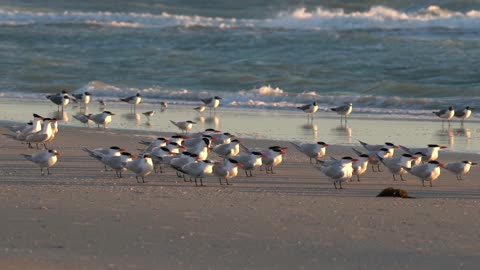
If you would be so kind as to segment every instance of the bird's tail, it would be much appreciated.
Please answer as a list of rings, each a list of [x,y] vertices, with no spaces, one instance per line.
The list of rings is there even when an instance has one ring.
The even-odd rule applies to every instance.
[[[33,161],[33,156],[31,155],[25,154],[21,154],[26,160]]]
[[[298,151],[302,152],[301,146],[295,143],[291,142],[291,143]]]
[[[178,127],[177,123],[172,120],[169,121],[174,125]]]
[[[413,153],[412,153],[410,149],[407,147],[400,145],[398,146],[404,151],[410,154],[415,154]]]
[[[335,108],[331,108],[332,111],[337,111],[337,109]]]
[[[246,152],[249,153],[251,152],[247,147],[240,143],[240,148]]]
[[[358,150],[354,148],[351,149],[358,155],[362,155],[363,153]]]
[[[366,147],[368,144],[365,142],[358,140],[361,145],[366,149],[368,150]]]
[[[102,158],[99,154],[93,151],[88,149],[89,148],[83,147],[81,149],[89,154],[89,156],[90,156],[98,160],[101,160]]]

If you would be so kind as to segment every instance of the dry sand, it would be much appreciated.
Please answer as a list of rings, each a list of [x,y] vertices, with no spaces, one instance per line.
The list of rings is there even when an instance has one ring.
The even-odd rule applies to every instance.
[[[129,172],[124,179],[115,179],[113,172],[103,172],[103,167],[80,150],[83,145],[92,148],[119,145],[136,153],[139,139],[152,139],[160,134],[148,132],[62,127],[52,146],[63,154],[49,176],[40,176],[40,170],[18,154],[39,152],[2,136],[0,140],[0,212],[2,228],[0,232],[0,269],[360,269],[477,269],[480,262],[480,172],[476,166],[463,182],[444,170],[433,188],[423,186],[410,175],[406,182],[393,182],[390,174],[366,172],[361,182],[346,183],[343,190],[335,190],[330,182],[308,163],[308,158],[290,148],[283,164],[277,168],[277,174],[269,175],[257,170],[252,178],[237,177],[231,186],[219,186],[217,178],[206,178],[207,187],[197,187],[176,177],[172,170],[146,177],[147,183],[137,184],[133,175]],[[389,186],[406,189],[416,199],[382,198],[375,197],[382,189]],[[467,159],[480,160],[478,155],[443,152],[440,159],[445,162]],[[288,142],[258,141],[244,139],[246,147],[261,147]],[[332,146],[326,151],[333,156],[351,155],[348,147]],[[1,123],[0,133],[8,133],[5,123]]]

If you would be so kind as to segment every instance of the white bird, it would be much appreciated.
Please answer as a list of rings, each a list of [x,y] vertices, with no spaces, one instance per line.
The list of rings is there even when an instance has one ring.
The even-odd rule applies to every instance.
[[[350,113],[351,114],[353,107],[352,103],[349,103],[345,105],[332,108],[331,109],[331,110],[336,112],[337,114],[341,116],[341,120],[342,122],[342,118],[345,117],[345,122],[347,121],[347,117]]]
[[[231,143],[218,145],[213,148],[212,151],[221,157],[226,158],[224,157],[229,157],[238,155],[240,151],[240,141],[237,139],[235,139],[230,142]]]
[[[13,130],[16,134],[15,136],[8,134],[4,134],[7,136],[19,141],[25,141],[27,136],[33,133],[39,132],[42,128],[42,124],[44,120],[45,119],[37,114],[33,114],[34,119],[33,120],[31,124],[29,123],[22,127],[18,127],[18,129],[17,130]]]
[[[205,112],[206,107],[204,106],[200,106],[193,108],[193,109],[199,113],[203,112],[204,110]]]
[[[386,148],[382,148],[378,151],[373,150],[368,152],[367,154],[369,157],[369,164],[371,165],[372,171],[372,172],[381,172],[380,167],[381,163],[377,156],[379,156],[383,158],[387,158],[391,156],[388,151],[392,151],[393,148],[388,149]],[[359,156],[363,154],[362,152],[354,148],[351,149]],[[377,167],[377,171],[375,169],[375,164]]]
[[[60,111],[60,106],[62,109],[63,112],[65,106],[67,106],[70,102],[70,98],[67,92],[68,91],[63,90],[61,93],[50,95],[48,95],[45,97],[58,106],[58,111]]]
[[[89,118],[93,115],[91,114],[77,114],[79,115],[74,115],[73,117],[85,125],[89,127],[90,124],[94,122]]]
[[[193,128],[193,124],[197,124],[194,122],[189,120],[187,121],[183,121],[177,122],[170,120],[170,122],[181,130],[182,130],[182,132],[188,133],[188,131],[189,131]]]
[[[409,168],[403,167],[403,169],[404,169],[421,180],[422,182],[422,186],[425,186],[425,181],[429,181],[432,188],[432,182],[435,181],[440,175],[440,167],[444,167],[444,164],[441,163],[435,160],[432,160],[425,164],[411,167],[413,168]]]
[[[414,166],[422,164],[422,158],[426,157],[426,155],[424,155],[424,154],[420,152],[416,152],[413,156],[412,154],[413,159],[411,163],[411,166]]]
[[[379,144],[373,145],[375,144],[369,144],[365,142],[359,140],[360,143],[366,150],[375,152],[379,151],[383,148],[384,148],[388,149],[387,156],[389,158],[394,156],[394,149],[398,148],[400,147],[390,142],[385,142],[385,144],[383,145]]]
[[[50,171],[49,168],[53,166],[57,163],[57,157],[61,155],[60,154],[57,150],[48,150],[48,151],[40,153],[34,155],[22,154],[24,158],[34,163],[40,167],[41,169],[41,174],[44,175],[43,169],[47,167],[47,174],[50,175]]]
[[[353,172],[352,162],[358,161],[352,157],[346,156],[337,162],[334,163],[329,166],[323,166],[315,167],[323,173],[333,182],[335,189],[337,189],[337,183],[339,184],[339,188],[342,189],[342,182],[346,181],[352,178]]]
[[[266,173],[274,174],[273,168],[281,164],[283,160],[283,155],[287,154],[285,153],[287,152],[283,151],[288,149],[287,147],[273,146],[272,146],[267,149],[260,151],[263,155],[262,160],[262,164],[263,166],[264,164]]]
[[[210,108],[211,109],[209,110],[214,109],[215,112],[217,107],[218,108],[219,107],[221,98],[219,96],[216,96],[208,98],[204,99],[201,99],[201,100],[205,105],[205,106]]]
[[[442,119],[442,126],[444,122],[446,120],[447,120],[450,126],[450,119],[452,119],[454,117],[455,113],[454,108],[453,106],[449,106],[448,109],[444,109],[439,111],[434,111],[433,113],[438,116],[438,117]]]
[[[176,170],[177,177],[183,177],[185,182],[186,180],[184,175],[178,173],[182,173],[182,167],[187,164],[195,161],[198,160],[198,155],[190,153],[191,152],[185,151],[177,155],[168,162],[169,166]]]
[[[243,155],[233,156],[231,158],[244,165],[241,168],[245,170],[245,174],[248,178],[253,176],[252,172],[256,167],[260,167],[262,164],[262,158],[266,156],[261,153],[262,152],[252,151],[251,153]]]
[[[137,95],[126,97],[127,98],[122,98],[119,100],[126,102],[126,103],[131,104],[131,111],[137,112],[136,111],[136,105],[140,104],[142,99],[140,93],[135,94]]]
[[[85,92],[83,93],[77,94],[73,94],[73,95],[75,98],[75,102],[79,102],[80,101],[85,105],[89,104],[91,100],[91,93],[89,92]]]
[[[212,142],[217,145],[222,144],[227,144],[231,142],[232,138],[236,138],[236,136],[230,133],[226,132],[214,132],[209,134],[212,138]]]
[[[115,115],[115,114],[109,111],[102,111],[104,112],[95,115],[91,115],[90,118],[94,123],[96,123],[98,128],[101,126],[99,125],[103,125],[105,129],[108,124],[111,123],[112,119],[112,116]]]
[[[162,112],[166,110],[168,107],[168,103],[166,101],[162,101],[161,103],[160,101],[160,108],[162,109],[160,109]]]
[[[113,170],[115,170],[115,173],[118,178],[122,178],[122,171],[126,171],[126,167],[125,167],[128,162],[132,161],[132,157],[133,155],[127,152],[121,152],[120,155],[115,155],[106,157],[105,160],[105,164],[109,166]]]
[[[26,136],[25,140],[31,147],[31,143],[36,143],[37,145],[37,150],[38,148],[38,144],[43,144],[45,148],[46,149],[47,149],[46,142],[50,141],[54,133],[52,128],[52,124],[57,121],[56,119],[44,118],[44,121],[42,125],[42,129],[38,132],[32,133]]]
[[[105,167],[105,171],[107,170],[107,166],[109,166],[108,161],[108,159],[114,156],[120,156],[122,152],[124,152],[127,150],[116,146],[112,146],[109,148],[99,148],[91,150],[85,147],[82,148],[82,150],[88,153],[90,157],[91,157],[97,160],[102,163]]]
[[[392,174],[394,182],[395,180],[396,182],[396,175],[400,176],[401,181],[405,181],[402,175],[407,173],[407,171],[403,169],[404,167],[409,168],[413,167],[411,165],[412,161],[414,158],[412,155],[408,154],[402,154],[402,156],[394,158],[383,158],[379,156],[378,157],[378,158]]]
[[[196,161],[185,164],[181,169],[181,172],[190,176],[190,177],[194,177],[196,186],[198,186],[197,179],[199,178],[201,183],[200,186],[204,186],[203,183],[203,177],[207,175],[212,174],[213,170],[213,166],[215,163],[209,160],[205,160],[203,161]]]
[[[315,100],[313,103],[304,105],[302,106],[297,107],[297,109],[299,109],[306,113],[307,115],[307,120],[310,120],[310,117],[313,122],[313,114],[318,111],[318,104]]]
[[[454,114],[454,116],[460,119],[461,119],[461,123],[463,126],[464,120],[468,119],[471,115],[473,108],[469,107],[471,106],[466,106],[465,109],[461,110],[456,110]]]
[[[70,103],[70,99],[68,95],[55,95],[51,96],[48,96],[46,97],[54,103],[58,105],[58,111],[60,111],[60,106],[63,112],[64,108],[65,107]]]
[[[353,171],[353,175],[356,175],[357,177],[357,182],[360,182],[360,175],[364,174],[367,170],[369,162],[372,158],[368,156],[370,155],[364,154],[360,154],[357,159],[356,161],[352,162]]]
[[[148,112],[143,112],[142,114],[147,117],[148,121],[150,121],[150,117],[152,117],[155,113],[155,111],[146,111]]]
[[[326,147],[330,145],[324,142],[310,143],[308,143],[299,145],[292,142],[291,144],[299,151],[306,155],[306,156],[310,158],[310,163],[313,164],[312,159],[315,159],[318,164],[319,159],[323,158],[325,155],[326,151]]]
[[[196,145],[188,147],[187,150],[189,152],[198,155],[198,158],[201,160],[206,160],[208,157],[209,148],[210,144],[210,139],[206,138],[203,138],[200,143],[199,143]]]
[[[219,181],[220,185],[223,185],[222,181],[222,177],[224,179],[227,185],[231,185],[230,184],[227,179],[235,178],[238,174],[238,166],[242,167],[244,165],[242,164],[236,160],[232,159],[228,158],[230,159],[225,159],[223,163],[219,163],[214,165],[213,168],[213,174],[219,178]]]
[[[444,168],[452,173],[456,175],[457,180],[464,180],[463,175],[465,175],[470,171],[471,167],[471,166],[478,165],[478,163],[476,163],[469,161],[460,161],[462,162],[449,163],[444,166]]]
[[[142,155],[144,156],[137,156],[139,157],[132,156],[132,160],[130,162],[126,162],[124,165],[128,170],[134,173],[135,173],[136,177],[137,183],[140,183],[139,178],[141,178],[143,183],[145,183],[145,181],[144,177],[150,174],[151,174],[154,169],[153,166],[154,166],[150,155],[146,154]]]
[[[166,138],[162,137],[158,137],[158,138],[152,141],[148,142],[143,140],[138,143],[148,146],[142,151],[145,153],[147,153],[151,151],[155,148],[166,146],[169,141]]]
[[[439,150],[447,148],[446,146],[442,146],[435,144],[428,144],[428,147],[424,148],[410,148],[400,145],[400,148],[406,152],[412,155],[417,155],[415,154],[422,153],[424,156],[426,161],[430,161],[437,160],[437,159],[439,155]]]

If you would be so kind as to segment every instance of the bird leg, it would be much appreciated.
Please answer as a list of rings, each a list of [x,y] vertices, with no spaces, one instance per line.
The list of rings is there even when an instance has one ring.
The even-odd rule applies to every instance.
[[[406,181],[403,177],[403,175],[400,175],[401,181]]]

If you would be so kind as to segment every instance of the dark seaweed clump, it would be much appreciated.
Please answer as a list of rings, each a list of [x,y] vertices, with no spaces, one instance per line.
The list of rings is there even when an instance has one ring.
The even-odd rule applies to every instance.
[[[387,187],[389,188],[386,188],[377,195],[376,197],[392,197],[409,198],[415,198],[408,195],[407,191],[400,189],[396,189],[392,187]]]

